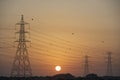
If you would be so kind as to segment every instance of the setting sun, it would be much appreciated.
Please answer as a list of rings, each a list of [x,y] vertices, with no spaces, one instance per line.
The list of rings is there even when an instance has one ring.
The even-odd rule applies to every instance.
[[[55,69],[56,71],[60,71],[61,70],[61,66],[56,66]]]

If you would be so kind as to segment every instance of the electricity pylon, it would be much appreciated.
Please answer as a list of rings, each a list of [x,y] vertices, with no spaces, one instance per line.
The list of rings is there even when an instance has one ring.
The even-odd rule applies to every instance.
[[[112,59],[111,54],[113,53],[109,52],[106,54],[108,55],[107,60],[108,58],[107,65],[107,76],[112,76]]]
[[[11,72],[11,76],[14,77],[27,77],[32,76],[32,72],[29,59],[28,53],[27,46],[26,42],[31,42],[27,40],[26,39],[26,33],[27,33],[29,32],[25,30],[25,28],[26,30],[25,25],[29,23],[24,22],[24,18],[22,14],[21,17],[21,21],[15,25],[20,25],[19,31],[15,33],[18,33],[19,37],[18,35],[18,40],[14,42],[17,42],[18,43],[17,46],[16,54],[14,59]]]
[[[88,56],[86,54],[84,64],[84,75],[85,77],[88,73],[89,75],[89,62],[88,64],[89,60],[88,62]]]

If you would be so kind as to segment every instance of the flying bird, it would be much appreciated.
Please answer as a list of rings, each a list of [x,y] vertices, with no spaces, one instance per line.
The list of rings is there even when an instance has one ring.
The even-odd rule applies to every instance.
[[[104,41],[100,41],[103,43],[104,43]]]
[[[71,34],[74,35],[74,33]]]

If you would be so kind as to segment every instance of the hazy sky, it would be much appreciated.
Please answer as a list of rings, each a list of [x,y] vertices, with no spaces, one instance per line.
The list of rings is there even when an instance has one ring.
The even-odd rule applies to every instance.
[[[12,66],[13,58],[14,57],[16,48],[12,48],[13,42],[17,39],[13,38],[15,37],[14,31],[15,33],[15,24],[20,21],[21,15],[22,13],[24,16],[24,18],[26,22],[30,23],[30,39],[32,43],[30,48],[28,48],[30,57],[31,65],[33,73],[33,75],[52,75],[60,73],[71,73],[76,76],[82,75],[83,71],[84,57],[86,54],[90,56],[89,61],[90,59],[90,72],[98,73],[98,75],[105,75],[106,73],[107,54],[105,53],[108,51],[112,52],[113,64],[113,74],[115,75],[119,75],[120,77],[120,65],[118,61],[120,60],[120,50],[119,52],[120,44],[120,35],[119,37],[120,31],[120,0],[0,0],[0,75],[9,75]],[[53,68],[57,65],[61,65],[62,69],[60,72],[56,72]],[[27,35],[28,40],[29,39],[29,35]]]

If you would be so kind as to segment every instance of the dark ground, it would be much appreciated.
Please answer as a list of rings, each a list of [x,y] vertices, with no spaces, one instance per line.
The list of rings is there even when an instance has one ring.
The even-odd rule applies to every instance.
[[[73,75],[69,74],[59,74],[52,76],[40,77],[36,76],[32,77],[5,77],[1,76],[0,79],[1,80],[120,80],[120,76],[115,76],[117,77],[113,76],[106,76],[100,77],[95,74],[89,74],[84,77],[74,77]]]

